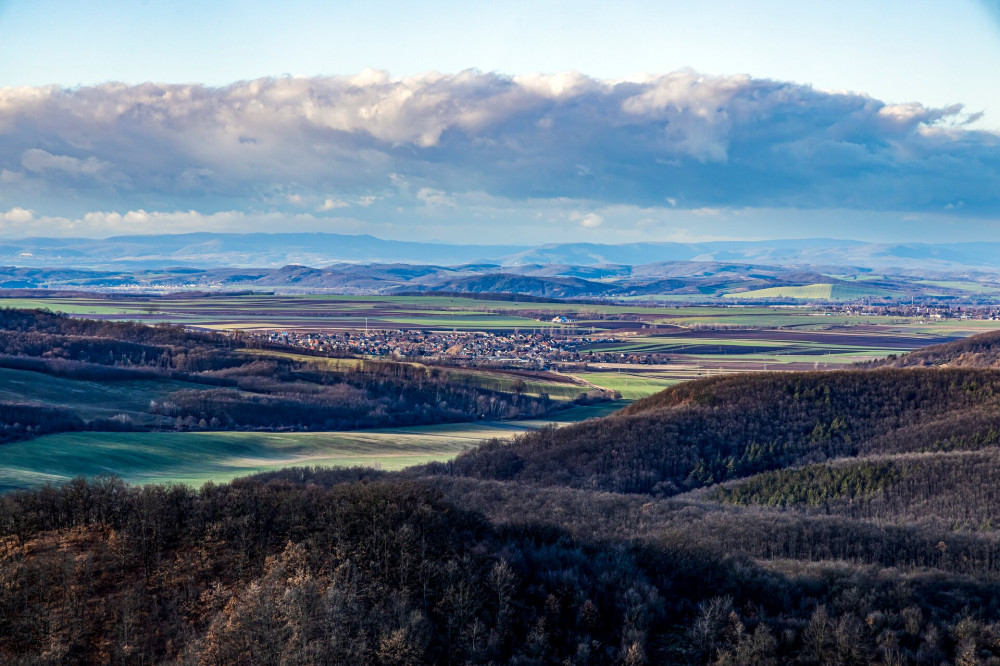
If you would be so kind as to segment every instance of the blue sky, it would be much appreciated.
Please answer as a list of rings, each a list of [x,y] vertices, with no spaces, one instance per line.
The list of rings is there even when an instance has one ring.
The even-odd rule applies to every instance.
[[[593,241],[838,236],[885,240],[995,238],[1000,228],[1000,84],[1000,13],[996,1],[692,2],[255,2],[0,0],[0,235],[100,235],[170,230],[290,228],[370,233],[398,238],[509,242],[511,234],[546,241],[581,239]]]

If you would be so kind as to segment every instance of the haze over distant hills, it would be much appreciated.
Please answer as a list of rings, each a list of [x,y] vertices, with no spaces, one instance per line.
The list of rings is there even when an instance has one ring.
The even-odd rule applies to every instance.
[[[1000,292],[1000,274],[986,266],[966,265],[942,257],[976,259],[973,247],[945,254],[929,246],[898,246],[882,252],[882,257],[908,257],[909,268],[878,269],[845,265],[811,265],[808,260],[833,259],[849,251],[831,241],[793,241],[783,246],[746,243],[616,245],[571,244],[529,248],[383,242],[370,237],[293,235],[220,237],[198,234],[196,239],[167,237],[172,245],[156,248],[146,238],[136,237],[79,243],[70,249],[85,258],[66,261],[63,248],[45,249],[36,254],[22,248],[15,261],[42,265],[0,265],[0,289],[112,291],[215,291],[274,290],[289,293],[391,294],[412,293],[509,294],[558,299],[602,299],[655,298],[693,302],[746,300],[775,302],[824,301],[907,302],[944,299],[963,304],[989,304]],[[876,249],[855,243],[852,256],[876,256]],[[732,260],[746,255],[762,256],[778,265]],[[306,258],[315,264],[292,263],[267,265],[269,261]],[[457,263],[488,251],[496,255],[473,262]],[[217,265],[227,259],[236,263],[255,261],[255,266]],[[936,260],[918,260],[912,257],[936,254]],[[669,259],[636,263],[656,256]],[[390,261],[396,257],[416,257],[407,261]],[[109,254],[116,250],[123,252],[119,260]],[[342,259],[328,264],[331,254]],[[441,263],[427,263],[434,258],[444,259]],[[709,260],[717,255],[729,261]],[[383,261],[363,261],[376,256]]]
[[[201,233],[110,237],[105,239],[67,238],[32,238],[0,241],[0,263],[16,266],[135,269],[185,265],[203,268],[240,267],[278,267],[290,264],[322,266],[338,263],[395,263],[453,265],[485,263],[508,267],[543,265],[600,266],[609,264],[635,266],[663,262],[686,261],[736,263],[789,267],[850,267],[882,271],[969,272],[1000,273],[1000,242],[937,244],[911,243],[888,244],[828,239],[795,239],[791,240],[633,243],[625,244],[561,243],[537,246],[523,245],[467,245],[386,240],[367,235],[346,235],[327,233],[226,234],[205,232]]]

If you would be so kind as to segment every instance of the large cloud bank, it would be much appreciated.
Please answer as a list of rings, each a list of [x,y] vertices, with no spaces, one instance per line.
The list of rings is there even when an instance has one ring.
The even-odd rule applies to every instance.
[[[214,88],[197,85],[106,85],[73,89],[42,87],[0,89],[0,206],[82,218],[88,211],[169,210],[281,212],[360,219],[409,210],[459,210],[466,205],[530,208],[525,202],[566,203],[581,228],[596,228],[603,222],[597,208],[623,206],[657,209],[755,208],[842,209],[995,216],[1000,210],[1000,138],[992,133],[962,129],[969,119],[959,106],[930,109],[919,104],[891,105],[861,94],[824,92],[803,85],[750,78],[706,76],[688,70],[635,81],[602,81],[574,73],[513,77],[473,72],[394,79],[379,71],[349,77],[263,79]]]

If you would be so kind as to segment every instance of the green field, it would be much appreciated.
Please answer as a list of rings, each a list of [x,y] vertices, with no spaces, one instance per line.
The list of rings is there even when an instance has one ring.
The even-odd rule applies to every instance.
[[[899,354],[955,336],[969,335],[973,330],[996,330],[998,322],[953,322],[952,326],[942,323],[919,325],[907,323],[899,326],[867,325],[828,330],[799,327],[776,330],[747,330],[695,331],[665,335],[629,335],[613,341],[596,342],[587,347],[591,351],[613,355],[610,362],[590,362],[586,371],[572,372],[574,376],[606,389],[618,391],[626,399],[639,399],[678,382],[722,374],[765,371],[831,369]],[[614,362],[614,354],[665,354],[669,362],[651,365]],[[959,323],[977,324],[964,331]],[[814,320],[826,317],[809,317]]]
[[[224,482],[239,476],[297,465],[362,466],[393,470],[427,462],[448,460],[467,448],[491,438],[512,436],[552,424],[560,425],[608,414],[624,403],[604,403],[598,405],[568,409],[543,420],[468,423],[345,432],[310,432],[288,433],[236,432],[64,433],[3,445],[0,469],[0,491],[32,487],[48,482],[61,482],[80,475],[89,476],[115,474],[132,483],[175,482],[198,484],[208,481]]]
[[[834,284],[815,284],[803,286],[793,286],[777,287],[724,294],[726,298],[739,299],[767,299],[788,298],[806,300],[844,301],[867,297],[876,297],[897,296],[898,292],[861,285],[836,283]]]
[[[591,372],[577,373],[573,375],[602,388],[617,391],[623,399],[631,401],[640,399],[658,392],[668,387],[690,378],[685,376],[679,372],[621,372],[607,371],[605,372]]]
[[[806,356],[771,357],[758,355],[736,362],[723,362],[711,357],[685,357],[663,369],[649,370],[626,365],[612,367],[595,364],[591,366],[594,371],[574,373],[574,376],[601,388],[618,392],[622,399],[631,401],[646,397],[681,382],[727,374],[766,371],[825,369],[843,367],[847,364],[876,357],[839,356],[833,355],[820,357]]]
[[[918,333],[935,336],[951,336],[964,337],[986,332],[1000,330],[1000,321],[978,320],[947,319],[913,324],[908,330]]]

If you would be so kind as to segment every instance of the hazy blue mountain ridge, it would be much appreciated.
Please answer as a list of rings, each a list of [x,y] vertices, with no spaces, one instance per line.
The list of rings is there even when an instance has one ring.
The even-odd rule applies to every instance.
[[[700,243],[634,243],[620,244],[564,243],[533,246],[499,245],[474,245],[386,240],[367,235],[348,235],[327,233],[229,234],[203,232],[185,234],[121,236],[102,239],[68,238],[32,238],[0,241],[0,263],[21,266],[47,266],[159,268],[186,265],[208,268],[246,266],[275,268],[290,264],[325,266],[338,263],[433,264],[450,266],[485,263],[506,266],[548,266],[605,267],[620,274],[620,266],[635,266],[669,262],[748,263],[775,266],[842,266],[880,270],[890,269],[932,271],[972,270],[995,273],[1000,271],[1000,242],[937,244],[890,244],[818,238],[757,241],[716,241]],[[588,280],[596,275],[581,274],[577,276]]]

